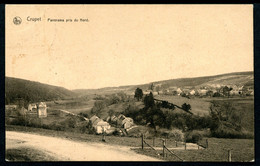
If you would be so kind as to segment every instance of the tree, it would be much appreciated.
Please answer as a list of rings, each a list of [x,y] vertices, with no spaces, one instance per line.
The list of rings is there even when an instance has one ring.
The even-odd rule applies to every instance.
[[[234,89],[232,88],[228,88],[226,85],[223,89],[223,95],[228,96],[229,98],[230,95],[230,91]]]
[[[143,93],[142,89],[138,88],[135,90],[135,94],[134,96],[139,102],[140,98],[141,100],[143,96]]]
[[[114,115],[115,113],[116,112],[112,109],[111,108],[108,112],[108,113],[110,117]]]
[[[206,92],[206,95],[212,97],[214,94],[214,92],[210,90]]]
[[[179,93],[175,90],[171,92],[173,93],[172,94],[175,96]]]
[[[147,109],[154,106],[155,105],[154,98],[152,92],[150,92],[150,94],[145,96],[144,101],[145,106]]]
[[[106,105],[105,104],[103,101],[96,101],[94,104],[94,105],[91,111],[92,114],[96,114],[98,117],[101,113],[102,109],[104,109]]]
[[[182,105],[182,109],[188,112],[190,109],[191,111],[191,107],[190,104],[183,103],[185,104]]]
[[[154,86],[153,82],[149,87],[148,89],[152,90],[153,92]]]
[[[222,95],[218,92],[215,92],[213,95],[213,97],[220,97]]]

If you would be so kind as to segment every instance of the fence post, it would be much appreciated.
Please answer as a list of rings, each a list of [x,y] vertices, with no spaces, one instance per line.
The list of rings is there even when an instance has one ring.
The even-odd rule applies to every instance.
[[[206,139],[206,148],[208,148],[208,139]]]
[[[228,150],[228,161],[231,162],[231,150]]]
[[[144,135],[142,133],[141,141],[142,145],[141,143],[142,147],[143,150],[144,148],[144,144],[143,143],[144,139]]]
[[[163,140],[163,157],[165,157],[165,140]]]
[[[153,137],[153,148],[155,145],[155,137]]]
[[[176,143],[176,148],[177,146],[177,141],[175,141]]]
[[[185,151],[186,149],[186,140],[185,142]]]

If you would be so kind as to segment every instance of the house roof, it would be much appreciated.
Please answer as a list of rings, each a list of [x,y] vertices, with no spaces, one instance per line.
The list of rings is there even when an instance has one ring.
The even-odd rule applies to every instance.
[[[128,122],[133,123],[133,119],[128,117],[127,117],[122,121],[122,125],[123,124]]]
[[[94,125],[95,127],[100,121],[104,121],[103,120],[99,118],[95,120],[91,123]]]
[[[90,120],[92,122],[96,120],[97,119],[99,118],[95,115],[91,117]]]

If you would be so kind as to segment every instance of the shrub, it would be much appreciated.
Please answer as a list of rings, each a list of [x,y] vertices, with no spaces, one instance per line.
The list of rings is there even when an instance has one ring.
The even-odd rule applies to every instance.
[[[173,138],[177,141],[184,141],[185,136],[184,135],[184,134],[181,130],[177,129],[174,129],[170,130],[168,134],[168,138]]]
[[[12,126],[13,125],[18,125],[25,126],[27,123],[26,119],[23,117],[20,117],[16,118],[10,122]]]
[[[199,131],[195,130],[192,131],[187,133],[186,136],[186,142],[197,143],[201,140],[202,140],[203,136],[202,135]]]
[[[249,132],[245,130],[238,131],[233,128],[231,128],[222,123],[221,123],[218,128],[213,131],[211,131],[211,135],[214,137],[221,138],[238,138],[247,139],[254,138],[254,136],[253,132]]]

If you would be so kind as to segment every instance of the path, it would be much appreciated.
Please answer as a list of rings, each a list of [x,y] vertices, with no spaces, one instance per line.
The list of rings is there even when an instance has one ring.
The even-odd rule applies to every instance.
[[[154,158],[143,155],[138,154],[131,150],[130,151],[130,147],[122,146],[118,146],[106,145],[102,143],[82,142],[77,141],[73,141],[61,138],[24,133],[22,132],[6,131],[6,149],[22,147],[23,146],[35,148],[40,150],[44,153],[52,154],[61,161],[160,161]]]

